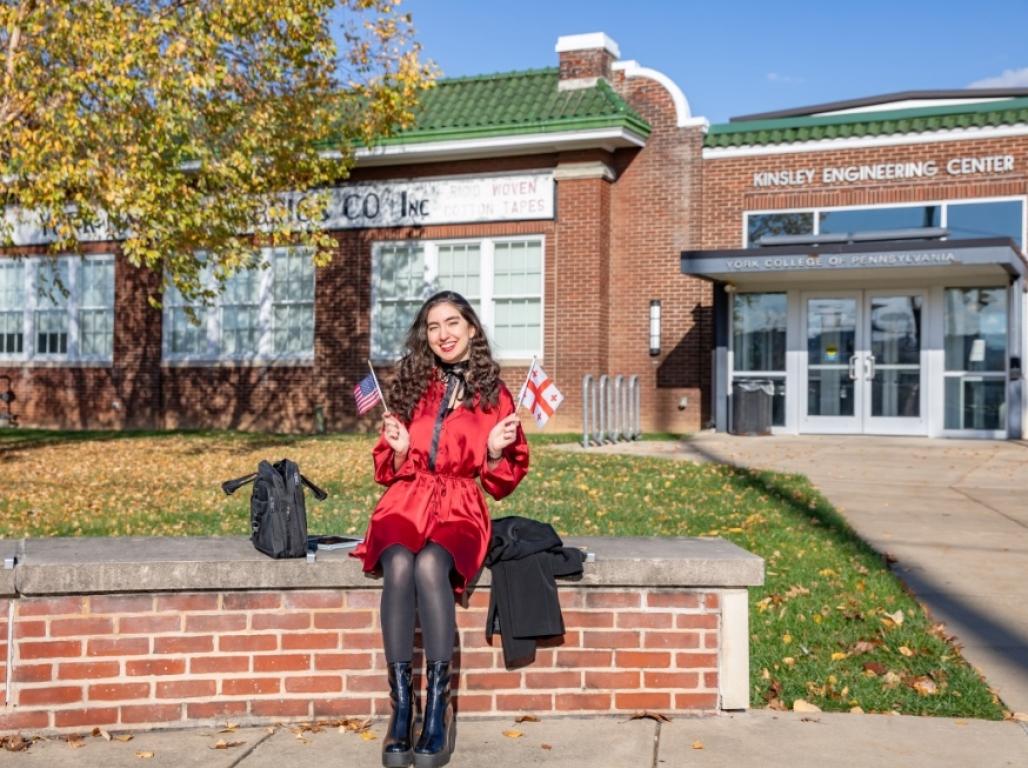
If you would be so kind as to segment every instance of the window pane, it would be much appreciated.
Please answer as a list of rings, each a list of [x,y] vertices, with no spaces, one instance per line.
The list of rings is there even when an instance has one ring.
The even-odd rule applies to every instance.
[[[1002,201],[996,202],[961,204],[948,204],[947,209],[947,227],[950,239],[963,239],[993,237],[1010,237],[1018,246],[1022,248],[1022,210],[1023,206],[1021,201]]]
[[[871,300],[870,324],[871,334],[871,352],[878,365],[920,365],[920,341],[922,333],[922,323],[921,319],[922,301],[921,296],[878,296]]]
[[[0,310],[12,310],[24,308],[24,287],[25,275],[23,262],[6,259],[0,262]]]
[[[185,310],[181,308],[173,308],[170,313],[171,321],[171,353],[176,354],[203,355],[207,354],[207,311],[202,309],[195,311],[200,325],[195,325],[190,322]]]
[[[312,302],[314,297],[314,266],[309,252],[302,249],[276,250],[273,257],[274,281],[274,298],[276,302],[296,301],[303,302]]]
[[[82,262],[81,297],[79,306],[88,307],[113,307],[114,297],[114,262],[110,260],[87,259]]]
[[[57,261],[46,259],[39,262],[38,266],[36,283],[37,293],[37,306],[42,309],[47,308],[66,307],[68,302],[65,293],[70,290],[69,271],[69,263],[67,259],[61,259]]]
[[[1005,428],[1005,404],[1006,382],[1000,378],[989,378],[952,376],[945,379],[945,429],[1001,430]]]
[[[785,371],[785,363],[787,308],[787,295],[780,293],[754,293],[750,294],[736,294],[733,304],[733,329],[734,371]]]
[[[939,206],[906,206],[890,208],[858,209],[820,212],[820,234],[836,233],[851,233],[913,228],[938,227],[941,220]]]
[[[532,353],[541,349],[541,301],[537,299],[496,299],[494,313],[493,341],[497,354],[524,353]]]
[[[92,357],[111,358],[113,350],[113,310],[101,309],[88,309],[79,311],[80,345],[80,354],[85,357]]]
[[[301,354],[313,352],[314,342],[314,310],[313,303],[308,304],[294,304],[276,305],[274,309],[274,316],[273,349],[275,354]]]
[[[376,288],[376,304],[372,308],[372,348],[374,356],[391,357],[402,353],[406,334],[430,286],[425,283],[425,270],[424,249],[421,244],[390,244],[380,246],[378,250],[378,282]]]
[[[762,237],[778,235],[800,235],[813,233],[813,212],[793,212],[786,213],[748,214],[747,219],[747,242],[750,247],[757,245]]]
[[[500,242],[494,246],[494,292],[496,296],[514,296],[537,295],[542,293],[542,244],[540,240],[526,241]]]
[[[23,329],[24,319],[24,313],[20,311],[6,311],[0,313],[0,354],[8,355],[13,354],[21,354],[24,350],[24,333]]]
[[[467,244],[439,245],[438,250],[438,266],[435,290],[452,290],[470,300],[480,295],[481,248],[479,243]]]
[[[1006,371],[1007,325],[1006,288],[951,288],[945,290],[944,313],[944,326],[945,370],[950,371]]]
[[[36,345],[36,353],[42,355],[62,355],[67,354],[67,340],[68,312],[63,309],[49,309],[35,311]]]

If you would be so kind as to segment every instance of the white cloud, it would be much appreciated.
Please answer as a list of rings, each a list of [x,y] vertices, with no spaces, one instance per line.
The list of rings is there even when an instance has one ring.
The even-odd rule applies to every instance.
[[[767,81],[775,83],[786,83],[784,84],[800,83],[804,81],[800,78],[799,78],[775,72],[768,72],[766,76]]]
[[[977,80],[969,84],[967,88],[1003,88],[1028,87],[1028,67],[1018,69],[1012,69],[1004,70],[1000,75]]]

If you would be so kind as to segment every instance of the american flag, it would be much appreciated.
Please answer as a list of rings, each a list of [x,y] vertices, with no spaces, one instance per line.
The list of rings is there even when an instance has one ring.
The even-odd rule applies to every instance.
[[[362,415],[376,405],[381,399],[378,387],[373,374],[368,374],[354,387],[354,394],[358,415]]]
[[[518,401],[525,405],[531,412],[538,426],[542,428],[565,398],[534,359],[532,366]]]

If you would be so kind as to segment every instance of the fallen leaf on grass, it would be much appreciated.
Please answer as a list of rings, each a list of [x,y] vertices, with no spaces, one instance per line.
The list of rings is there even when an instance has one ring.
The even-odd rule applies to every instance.
[[[705,748],[701,740],[697,740],[692,743],[691,748],[695,750],[701,750]]]
[[[821,712],[822,710],[817,706],[803,699],[794,700],[792,709],[796,712]]]
[[[643,711],[634,714],[629,718],[630,720],[649,719],[661,722],[669,722],[672,720],[667,716],[659,712]]]
[[[539,718],[533,715],[523,715],[515,718],[515,723],[534,722],[540,722]]]
[[[867,641],[861,640],[854,644],[851,651],[854,654],[860,654],[872,652],[880,644],[876,641]]]
[[[520,738],[524,735],[521,731],[513,729],[509,729],[502,732],[503,735],[508,738],[515,739]]]
[[[909,647],[905,646],[901,646],[897,649],[903,656],[907,657],[911,657],[915,655],[915,652],[910,649]]]
[[[880,662],[866,662],[862,665],[866,674],[873,676],[881,676],[887,672],[885,665]]]
[[[888,627],[895,626],[902,626],[904,619],[904,613],[902,609],[890,614],[886,613],[881,617],[881,621]]]
[[[844,659],[848,658],[848,653],[842,652],[833,652],[831,656],[831,660],[834,661],[844,660]]]
[[[849,712],[852,714],[864,714],[864,710],[859,706],[854,706],[850,708]]]
[[[938,693],[938,687],[935,681],[930,676],[920,676],[915,678],[910,682],[910,686],[920,695],[925,696],[929,696]]]
[[[239,741],[228,741],[221,739],[213,745],[209,745],[209,749],[216,750],[224,750],[236,747],[245,744],[246,742],[241,740]]]
[[[156,754],[152,751],[136,751],[136,757],[143,759],[152,759]]]
[[[888,670],[882,679],[882,683],[885,688],[890,689],[896,688],[901,683],[901,677],[894,672]]]
[[[787,666],[792,668],[795,664],[795,658],[791,657],[784,657],[781,661]]]

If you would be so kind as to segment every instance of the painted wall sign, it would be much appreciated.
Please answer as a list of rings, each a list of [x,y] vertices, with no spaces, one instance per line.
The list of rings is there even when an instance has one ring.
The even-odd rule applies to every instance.
[[[1013,172],[1016,159],[1011,155],[987,155],[983,156],[951,158],[943,163],[933,160],[840,166],[826,166],[820,169],[810,168],[756,171],[752,176],[752,187],[757,188],[790,187],[813,186],[816,178],[822,185],[835,185],[876,181],[886,181],[904,179],[933,178],[941,174],[948,176],[992,175]]]
[[[461,177],[352,183],[329,190],[329,203],[321,222],[313,223],[303,218],[298,208],[306,193],[290,193],[279,197],[278,204],[284,206],[295,224],[332,230],[522,220],[553,219],[555,214],[554,177],[552,171],[478,177]],[[21,215],[11,209],[3,212],[11,228],[15,245],[45,244],[55,240],[54,233],[37,216]],[[79,235],[83,241],[101,241],[118,238],[105,226],[101,225]]]

